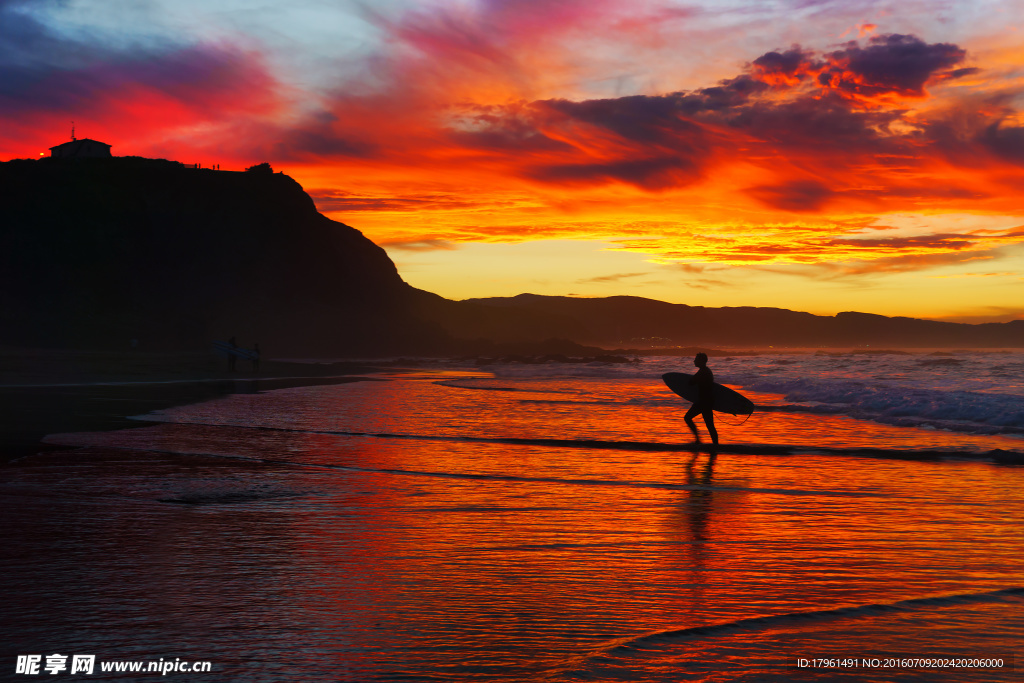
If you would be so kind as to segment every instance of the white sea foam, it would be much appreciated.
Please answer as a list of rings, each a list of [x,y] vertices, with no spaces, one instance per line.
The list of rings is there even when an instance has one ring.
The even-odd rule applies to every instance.
[[[718,381],[752,392],[778,395],[787,404],[774,408],[817,413],[840,413],[893,425],[922,427],[970,433],[995,433],[1024,434],[1024,354],[1017,352],[995,353],[960,352],[947,354],[806,354],[717,357],[710,362]],[[485,367],[497,377],[522,379],[543,378],[645,379],[659,383],[662,372],[691,370],[689,358],[649,357],[634,363],[542,364],[498,364]]]

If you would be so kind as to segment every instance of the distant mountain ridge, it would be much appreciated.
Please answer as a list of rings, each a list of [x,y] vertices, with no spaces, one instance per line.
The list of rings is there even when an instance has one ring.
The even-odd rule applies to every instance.
[[[617,296],[602,298],[583,298],[523,294],[513,297],[494,297],[468,300],[481,305],[511,308],[556,316],[577,329],[574,341],[608,347],[678,346],[721,346],[852,347],[856,346],[1024,348],[1024,319],[1001,323],[970,324],[934,321],[845,311],[834,316],[822,316],[779,308],[737,307],[710,308],[669,303],[633,296]]]

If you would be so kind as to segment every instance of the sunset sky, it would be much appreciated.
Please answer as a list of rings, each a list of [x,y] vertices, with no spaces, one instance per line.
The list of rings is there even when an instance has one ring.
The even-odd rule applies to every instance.
[[[849,310],[975,322],[1024,318],[1024,8],[1019,0],[921,1],[802,0],[687,2],[620,0],[291,1],[286,3],[233,0],[0,0],[0,159],[37,157],[69,138],[72,119],[78,136],[110,143],[114,154],[167,158],[236,170],[265,160],[299,181],[323,211],[385,247],[408,283],[453,299],[533,293],[587,296],[626,294],[704,306],[771,306],[828,314]]]

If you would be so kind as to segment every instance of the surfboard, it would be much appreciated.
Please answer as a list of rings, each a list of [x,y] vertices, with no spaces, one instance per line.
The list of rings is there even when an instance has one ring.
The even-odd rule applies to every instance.
[[[213,341],[214,350],[219,354],[225,356],[229,356],[233,355],[246,360],[255,360],[259,358],[259,354],[253,350],[231,345],[227,342],[221,341]]]
[[[715,382],[713,389],[714,411],[737,415],[749,415],[754,409],[754,404],[747,398],[735,391]],[[688,401],[695,402],[698,397],[698,385],[689,383],[692,375],[684,373],[670,372],[662,375],[662,379],[671,390]]]

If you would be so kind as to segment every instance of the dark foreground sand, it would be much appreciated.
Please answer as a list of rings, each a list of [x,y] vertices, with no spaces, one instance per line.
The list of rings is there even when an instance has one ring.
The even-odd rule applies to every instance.
[[[250,362],[239,359],[234,372],[228,372],[226,359],[209,353],[132,353],[32,350],[0,348],[0,463],[52,447],[39,442],[49,433],[119,429],[145,424],[129,417],[168,407],[201,401],[232,393],[250,393],[293,386],[357,381],[359,372],[371,372],[373,368],[359,363],[299,363],[264,360],[257,373]]]

